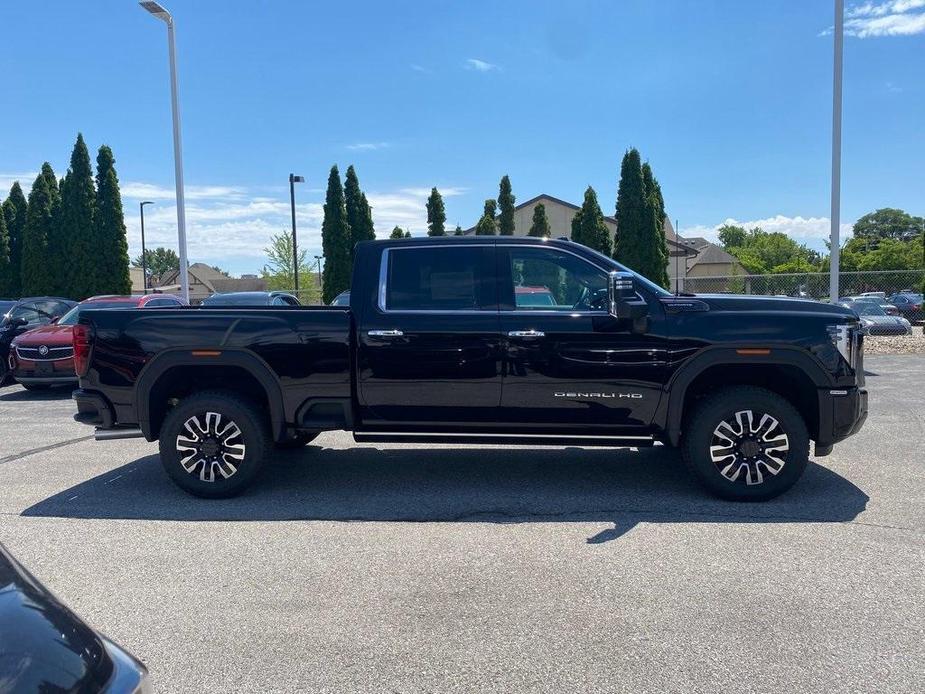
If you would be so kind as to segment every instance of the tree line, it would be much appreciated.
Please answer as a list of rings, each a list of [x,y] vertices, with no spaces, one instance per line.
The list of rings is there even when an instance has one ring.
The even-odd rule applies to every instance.
[[[911,215],[902,210],[891,208],[882,208],[858,218],[853,227],[853,235],[840,250],[840,271],[922,270],[925,266],[925,219]],[[829,272],[830,258],[797,242],[782,232],[768,232],[758,227],[749,229],[736,225],[726,225],[718,229],[719,240],[725,250],[735,257],[747,272],[754,274],[773,274]]]
[[[121,198],[113,153],[109,146],[102,144],[97,153],[95,179],[88,150],[82,135],[78,133],[66,175],[59,181],[48,161],[43,164],[26,198],[18,180],[14,182],[0,214],[0,296],[54,295],[80,300],[96,294],[127,294],[132,292],[128,266],[128,250]]]
[[[617,232],[612,238],[595,191],[590,185],[585,191],[583,203],[571,222],[571,239],[612,257],[662,286],[667,287],[669,282],[667,270],[668,249],[663,230],[666,215],[660,187],[648,162],[642,163],[639,151],[634,148],[625,152],[621,166],[616,205]],[[342,186],[336,164],[329,174],[322,228],[322,243],[325,262],[323,273],[323,300],[327,303],[342,291],[349,289],[352,270],[352,248],[357,241],[375,238],[371,215],[352,166],[348,169],[346,185]],[[482,214],[474,228],[475,235],[515,235],[515,197],[509,176],[505,175],[500,179],[498,197],[485,200]],[[445,204],[437,188],[433,187],[426,203],[428,236],[447,236]],[[535,206],[528,236],[549,238],[553,233],[544,205],[540,203]],[[410,231],[395,225],[390,235],[391,239],[410,238]],[[452,235],[464,235],[463,229],[457,224]]]

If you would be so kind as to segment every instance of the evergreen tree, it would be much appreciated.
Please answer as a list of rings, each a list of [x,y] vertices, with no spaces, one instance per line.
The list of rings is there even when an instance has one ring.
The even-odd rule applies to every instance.
[[[21,267],[21,256],[23,232],[26,223],[27,209],[27,202],[19,182],[15,181],[12,185],[8,198],[2,205],[2,212],[7,230],[9,247],[10,271],[8,290],[11,297],[22,296]]]
[[[508,176],[504,175],[500,181],[499,190],[499,195],[497,200],[499,208],[498,230],[500,235],[513,235],[515,227],[514,218],[515,196],[513,195],[510,180]]]
[[[534,208],[534,210],[531,227],[528,235],[534,237],[543,237],[548,238],[551,234],[550,226],[545,211],[545,207],[542,203],[538,203]]]
[[[401,227],[396,225],[393,229],[390,235],[389,239],[401,239],[406,237],[404,232]]]
[[[475,235],[496,235],[496,223],[495,219],[496,213],[496,201],[493,199],[487,199],[484,204],[484,211],[476,226],[475,231]]]
[[[12,264],[11,263],[9,238],[4,214],[0,214],[0,298],[13,297],[11,289],[13,282]]]
[[[639,152],[633,147],[625,153],[622,161],[616,208],[617,230],[614,252],[614,258],[631,269],[653,280],[653,274],[658,275],[653,261],[654,241],[654,220],[648,205]]]
[[[48,239],[53,230],[56,215],[59,204],[57,180],[48,162],[43,164],[41,173],[36,177],[29,195],[25,226],[23,230],[21,252],[21,293],[25,296],[50,294],[55,284],[48,259]]]
[[[463,236],[464,232],[460,225],[457,224],[457,225],[454,232],[454,236]]]
[[[583,245],[587,245],[584,240],[583,235],[582,221],[583,217],[583,208],[580,208],[575,214],[571,222],[570,240]]]
[[[445,225],[446,218],[444,202],[436,187],[433,187],[426,204],[428,228],[428,236],[446,236]]]
[[[572,222],[572,240],[609,256],[612,251],[610,233],[605,223],[603,214],[598,202],[596,193],[590,185],[585,192],[582,207],[576,214]]]
[[[375,239],[374,227],[370,208],[365,195],[360,188],[357,175],[352,165],[347,169],[344,191],[346,212],[351,234],[350,243],[350,257],[352,261],[356,244],[362,241]],[[352,275],[352,263],[349,271]]]
[[[661,286],[669,288],[669,280],[667,268],[668,254],[667,242],[664,233],[664,224],[666,215],[660,186],[654,176],[650,166],[647,161],[642,167],[643,181],[646,198],[646,205],[645,232],[650,235],[652,275],[645,275]],[[652,230],[654,226],[654,234]]]
[[[93,289],[93,294],[130,294],[132,290],[130,274],[127,238],[118,179],[114,164],[114,157],[110,148],[104,144],[98,151],[97,160],[95,224],[96,250],[99,270],[98,283]]]
[[[322,277],[323,285],[323,301],[327,305],[340,293],[350,288],[351,265],[350,246],[352,239],[351,229],[348,221],[343,188],[339,176],[338,168],[335,164],[330,171],[327,188],[322,229],[322,247],[325,260]]]
[[[411,238],[412,236],[410,230],[406,230],[404,234],[404,238]]]
[[[97,293],[97,288],[105,284],[104,275],[105,269],[94,221],[96,194],[89,154],[82,135],[78,134],[71,156],[70,165],[61,190],[61,202],[60,215],[48,240],[49,264],[57,283],[57,292],[74,299],[83,299]]]

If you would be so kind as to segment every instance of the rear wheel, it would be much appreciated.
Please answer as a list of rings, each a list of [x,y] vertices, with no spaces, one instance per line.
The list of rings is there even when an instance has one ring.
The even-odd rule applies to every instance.
[[[170,478],[186,492],[200,497],[219,498],[234,496],[246,488],[258,474],[271,442],[268,423],[256,404],[234,393],[221,391],[206,391],[186,398],[170,411],[161,427],[159,442],[161,462]]]
[[[781,396],[763,388],[740,386],[722,389],[709,396],[698,405],[686,425],[682,447],[685,461],[696,479],[713,494],[725,499],[741,501],[760,501],[772,498],[788,490],[799,478],[807,466],[809,451],[809,439],[805,423],[795,408]]]

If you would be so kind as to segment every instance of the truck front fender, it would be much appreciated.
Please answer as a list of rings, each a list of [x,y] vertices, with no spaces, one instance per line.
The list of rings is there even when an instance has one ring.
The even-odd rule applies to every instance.
[[[757,369],[778,366],[794,367],[802,372],[815,388],[826,388],[834,385],[834,379],[817,359],[804,349],[790,345],[774,345],[758,348],[753,344],[707,347],[682,365],[671,377],[665,387],[665,392],[656,421],[666,433],[667,443],[676,447],[680,441],[685,413],[684,407],[688,389],[695,379],[711,368],[726,366],[753,366]]]

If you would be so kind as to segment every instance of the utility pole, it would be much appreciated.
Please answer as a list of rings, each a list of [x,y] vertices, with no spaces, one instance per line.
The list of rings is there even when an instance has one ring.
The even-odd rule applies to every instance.
[[[141,243],[142,253],[143,287],[143,293],[147,295],[147,272],[146,257],[145,240],[144,217],[144,206],[154,204],[152,201],[144,201],[140,203]]]
[[[833,92],[832,160],[831,189],[830,278],[829,300],[832,304],[839,300],[840,238],[840,195],[842,108],[844,10],[844,0],[835,0],[834,49]]]
[[[305,180],[303,176],[299,176],[289,173],[290,194],[291,206],[292,240],[293,259],[294,269],[294,289],[297,294],[299,287],[299,265],[297,244],[296,221],[296,216],[294,190],[294,184],[297,182],[301,183]]]

